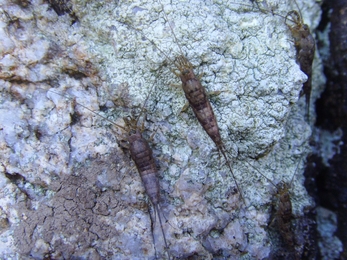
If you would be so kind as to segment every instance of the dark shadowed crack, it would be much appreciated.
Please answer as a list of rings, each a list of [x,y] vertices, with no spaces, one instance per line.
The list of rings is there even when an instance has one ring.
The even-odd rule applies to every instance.
[[[323,152],[312,158],[312,165],[314,165],[314,176],[317,181],[317,187],[315,191],[315,196],[318,203],[324,207],[334,211],[338,217],[338,228],[336,234],[343,243],[343,251],[340,259],[347,259],[347,223],[346,218],[347,210],[347,177],[346,173],[347,165],[346,157],[347,151],[347,125],[346,121],[347,109],[347,76],[346,72],[347,68],[347,33],[346,29],[347,17],[347,1],[336,0],[332,1],[323,1],[323,16],[319,28],[323,36],[326,32],[326,37],[329,37],[329,48],[324,54],[324,44],[321,44],[321,53],[327,57],[323,60],[324,68],[324,73],[327,78],[326,87],[321,97],[316,103],[317,115],[316,127],[323,133],[327,135],[331,144],[336,146],[336,152],[328,159],[328,163],[325,163],[327,155]],[[338,139],[334,141],[334,133],[340,133]],[[321,38],[321,43],[323,43],[323,37]],[[324,143],[321,141],[325,145],[329,142]]]

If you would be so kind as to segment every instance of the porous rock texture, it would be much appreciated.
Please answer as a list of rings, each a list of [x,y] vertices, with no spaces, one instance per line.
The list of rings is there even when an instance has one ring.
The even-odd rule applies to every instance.
[[[3,0],[1,4],[1,47],[0,96],[1,195],[1,257],[9,259],[18,257],[64,259],[70,258],[103,259],[150,259],[167,257],[157,218],[153,218],[153,209],[147,198],[139,176],[130,158],[125,136],[123,117],[136,117],[141,113],[139,128],[144,121],[144,136],[149,139],[158,165],[161,190],[161,212],[166,219],[163,227],[171,256],[183,259],[194,255],[208,260],[215,257],[258,259],[269,257],[281,244],[269,234],[273,201],[277,200],[275,183],[289,182],[294,217],[299,218],[313,205],[303,186],[304,159],[309,149],[307,143],[311,133],[310,126],[304,119],[305,104],[298,96],[306,77],[295,62],[295,50],[291,36],[282,16],[296,7],[284,1],[268,1],[253,5],[228,1],[161,1],[47,1],[37,0],[25,1]],[[181,51],[190,60],[207,91],[219,93],[210,97],[240,191],[215,146],[194,117],[192,110],[180,111],[186,102],[181,88],[172,86],[181,83],[172,71],[174,59]],[[318,24],[319,7],[311,0],[301,6],[305,21],[313,28]],[[316,59],[313,84],[321,85],[319,63]],[[312,94],[312,101],[320,93],[317,87]],[[267,10],[271,10],[280,15],[272,15]]]

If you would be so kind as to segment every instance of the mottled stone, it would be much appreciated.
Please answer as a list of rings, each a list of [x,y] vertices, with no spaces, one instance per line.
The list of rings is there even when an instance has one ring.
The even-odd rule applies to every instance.
[[[69,12],[58,15],[46,1],[32,0],[25,7],[12,1],[3,1],[2,7],[7,13],[1,15],[0,34],[8,36],[1,44],[0,63],[2,68],[0,72],[1,176],[1,206],[9,222],[2,230],[1,238],[6,240],[6,250],[1,250],[1,257],[8,258],[33,256],[37,258],[144,259],[165,258],[166,254],[157,219],[150,218],[153,212],[138,174],[126,148],[123,117],[139,114],[150,90],[154,87],[145,105],[146,116],[140,117],[139,126],[144,119],[144,136],[149,139],[154,134],[150,142],[158,165],[162,200],[160,207],[164,217],[163,226],[171,255],[179,258],[198,257],[208,259],[216,257],[258,259],[268,257],[272,248],[267,225],[270,220],[270,210],[276,189],[269,180],[276,184],[282,181],[289,183],[296,172],[290,191],[293,204],[293,216],[300,217],[304,208],[313,205],[302,184],[303,159],[309,150],[307,142],[311,133],[309,124],[304,121],[304,106],[298,96],[306,77],[295,62],[295,51],[290,34],[281,17],[259,11],[256,7],[223,1],[205,2],[197,1],[172,3],[164,2],[164,12],[159,2],[143,1],[69,1]],[[172,72],[174,59],[181,49],[194,66],[208,92],[220,91],[219,96],[211,96],[211,101],[236,178],[246,202],[241,200],[233,178],[215,146],[196,120],[191,110],[180,112],[185,102],[182,90],[171,86],[180,82]],[[319,7],[310,0],[310,10],[305,8],[306,22],[315,27],[319,16]],[[280,1],[268,1],[266,6],[281,14],[296,7]],[[130,23],[137,31],[123,24]],[[176,34],[170,31],[169,22]]]

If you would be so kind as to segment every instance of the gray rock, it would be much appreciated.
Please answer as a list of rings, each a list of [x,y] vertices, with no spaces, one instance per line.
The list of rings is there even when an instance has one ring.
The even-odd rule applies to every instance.
[[[152,237],[151,218],[152,211],[140,179],[127,150],[123,130],[112,122],[124,127],[123,116],[138,115],[145,102],[145,115],[138,120],[145,125],[144,135],[149,138],[155,132],[151,144],[159,167],[162,202],[161,211],[167,220],[163,227],[168,241],[170,254],[178,259],[195,255],[205,259],[216,257],[259,259],[269,256],[272,246],[268,231],[272,203],[276,190],[269,180],[276,184],[282,181],[290,183],[293,177],[291,192],[294,215],[300,218],[304,208],[313,205],[303,186],[303,159],[309,150],[307,142],[311,133],[310,126],[304,121],[304,106],[298,96],[306,77],[295,62],[295,52],[290,33],[281,17],[262,12],[256,7],[223,1],[205,2],[198,1],[170,3],[164,2],[165,16],[160,2],[144,1],[121,2],[117,1],[71,1],[71,11],[59,16],[45,1],[33,0],[25,7],[9,0],[2,3],[0,32],[2,36],[0,61],[1,111],[1,182],[1,258],[55,258],[118,259],[122,258],[143,259],[166,258],[165,250],[157,220]],[[200,126],[190,109],[180,113],[185,101],[182,89],[170,86],[181,82],[172,72],[174,59],[182,51],[191,62],[207,90],[222,92],[211,100],[236,178],[246,202],[241,200],[234,180],[214,144]],[[319,8],[313,0],[303,4],[304,20],[313,28],[318,24]],[[281,1],[268,1],[265,6],[282,15],[295,7]],[[321,85],[320,78],[315,75],[314,84]],[[316,71],[322,69],[316,61]],[[153,85],[154,89],[144,103]],[[176,34],[171,33],[169,23]],[[311,99],[318,97],[316,91]]]

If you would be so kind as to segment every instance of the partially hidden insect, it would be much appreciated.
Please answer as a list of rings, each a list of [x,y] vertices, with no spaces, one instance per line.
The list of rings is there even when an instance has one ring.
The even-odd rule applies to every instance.
[[[138,125],[138,121],[142,115],[140,114],[137,119],[131,118],[123,118],[126,124],[126,128],[111,121],[107,118],[99,114],[85,106],[81,104],[76,102],[76,103],[84,108],[89,111],[101,117],[105,120],[127,132],[127,141],[129,145],[129,149],[131,157],[135,164],[138,172],[141,178],[143,185],[148,196],[153,206],[154,212],[154,217],[158,216],[159,222],[165,245],[168,257],[170,260],[170,255],[164,230],[162,224],[160,213],[161,213],[159,204],[160,202],[160,187],[158,177],[158,172],[153,155],[153,152],[147,140],[143,137],[142,133],[144,129],[144,123],[140,128]],[[54,91],[50,90],[50,92],[66,97],[65,96]],[[148,95],[142,108],[142,113],[145,105],[149,96]],[[154,234],[153,237],[154,240]]]
[[[295,236],[294,231],[292,228],[292,221],[293,217],[292,212],[292,204],[290,199],[289,190],[290,185],[286,183],[282,182],[277,185],[278,196],[277,194],[278,199],[277,204],[275,207],[274,219],[273,220],[277,230],[282,238],[284,246],[289,255],[295,254]]]
[[[310,120],[310,102],[312,87],[312,67],[315,51],[315,41],[311,33],[308,25],[304,23],[301,13],[295,10],[290,11],[284,16],[273,12],[264,8],[260,8],[260,7],[256,1],[259,10],[264,13],[271,13],[278,16],[285,18],[285,23],[288,27],[294,39],[294,43],[296,50],[296,61],[300,67],[301,71],[305,73],[307,77],[307,81],[303,84],[303,88],[299,96],[305,95],[306,108],[306,112],[308,121]],[[240,4],[238,5],[249,6],[246,4]],[[297,4],[295,0],[296,6]]]
[[[287,259],[301,259],[297,257],[302,253],[298,249],[298,244],[295,233],[293,222],[292,222],[294,218],[293,214],[291,198],[289,190],[292,184],[299,165],[301,161],[300,159],[289,183],[282,181],[276,184],[262,173],[255,167],[249,163],[248,164],[259,173],[264,177],[276,188],[277,192],[275,196],[277,199],[273,203],[273,208],[274,210],[270,226],[273,226],[278,233],[282,241],[280,248],[282,250],[275,251],[274,254],[276,255],[275,259],[281,255]]]
[[[310,117],[309,113],[311,92],[312,88],[312,65],[314,57],[315,51],[315,41],[313,37],[307,24],[304,24],[301,14],[297,11],[293,10],[288,12],[285,18],[285,21],[291,32],[294,39],[295,46],[296,50],[296,60],[299,65],[301,70],[307,75],[308,79],[303,85],[303,89],[301,95],[305,95],[308,121]],[[291,21],[295,24],[291,25],[287,23],[289,17],[291,17]]]

